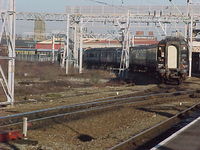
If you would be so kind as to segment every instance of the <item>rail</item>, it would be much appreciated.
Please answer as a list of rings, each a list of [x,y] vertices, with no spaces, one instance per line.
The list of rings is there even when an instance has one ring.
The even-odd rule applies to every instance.
[[[3,127],[7,127],[9,126],[21,124],[21,121],[23,117],[28,117],[30,122],[42,120],[59,117],[74,114],[104,109],[115,106],[118,106],[126,104],[141,103],[142,103],[149,100],[147,99],[150,98],[158,96],[168,96],[176,94],[189,94],[195,92],[193,90],[189,91],[181,91],[169,93],[160,93],[147,95],[143,96],[139,96],[111,99],[106,99],[108,100],[102,99],[96,99],[93,101],[83,103],[68,105],[64,106],[60,106],[38,110],[16,114],[7,116],[4,116],[0,117],[1,122],[0,123],[0,128]]]
[[[171,128],[175,125],[181,122],[185,117],[190,116],[191,112],[198,110],[200,106],[200,103],[198,103],[174,116],[146,130],[136,135],[135,135],[127,140],[120,143],[116,145],[109,149],[110,150],[132,150],[137,149],[140,147],[141,147],[148,142],[149,142],[158,136],[165,132]],[[145,147],[144,149],[146,149]]]

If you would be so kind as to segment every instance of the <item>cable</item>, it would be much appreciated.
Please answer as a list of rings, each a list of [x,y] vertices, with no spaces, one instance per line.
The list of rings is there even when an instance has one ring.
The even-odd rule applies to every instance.
[[[105,2],[97,0],[87,0],[85,1],[90,1],[95,3],[107,6],[115,7],[116,8],[121,9],[125,10],[123,9],[126,9],[120,6],[115,5]],[[124,0],[120,0],[122,1],[122,4],[124,4]]]
[[[110,6],[114,6],[114,5],[104,2],[96,0],[87,0],[93,2],[104,5]]]

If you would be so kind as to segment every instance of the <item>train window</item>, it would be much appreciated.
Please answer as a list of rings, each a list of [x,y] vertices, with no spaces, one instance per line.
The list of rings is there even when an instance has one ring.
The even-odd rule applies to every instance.
[[[103,53],[103,55],[102,53],[103,57],[107,57],[107,53]]]

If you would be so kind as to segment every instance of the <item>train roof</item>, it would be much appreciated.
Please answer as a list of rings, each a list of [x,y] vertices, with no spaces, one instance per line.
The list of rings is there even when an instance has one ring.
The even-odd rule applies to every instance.
[[[86,51],[102,51],[102,50],[106,51],[110,51],[111,49],[111,51],[116,50],[116,51],[121,50],[123,49],[120,47],[107,47],[105,48],[94,48],[84,50]]]
[[[107,48],[93,48],[85,50],[86,51],[110,51],[117,50],[115,51],[120,51],[123,49],[120,47],[111,47]],[[144,49],[155,48],[157,47],[157,44],[153,44],[151,45],[138,45],[133,47],[129,47],[134,50],[140,49]]]
[[[159,42],[159,44],[164,44],[171,41],[176,41],[181,43],[182,44],[187,44],[187,43],[184,37],[177,37],[169,36]]]
[[[155,48],[157,47],[157,44],[153,44],[151,45],[140,45],[132,47],[130,48],[134,50],[140,49],[144,49]]]

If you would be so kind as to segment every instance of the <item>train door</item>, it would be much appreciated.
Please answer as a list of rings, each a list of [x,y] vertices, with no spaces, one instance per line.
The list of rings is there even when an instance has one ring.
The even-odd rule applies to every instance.
[[[168,64],[167,64],[169,69],[173,69],[177,68],[177,62],[178,56],[177,58],[178,53],[177,48],[174,46],[172,45],[168,47],[168,59],[167,57],[168,61],[167,60]]]
[[[192,72],[195,73],[199,73],[200,71],[200,53],[197,52],[193,52],[192,55]]]

